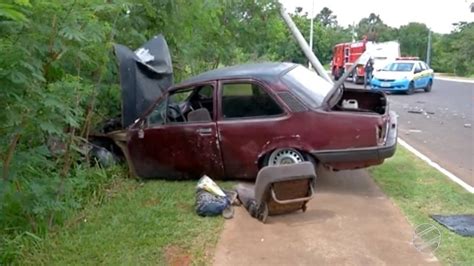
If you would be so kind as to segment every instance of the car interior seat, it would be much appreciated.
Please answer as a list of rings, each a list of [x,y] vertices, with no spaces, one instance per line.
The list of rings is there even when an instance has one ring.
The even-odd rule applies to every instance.
[[[212,119],[209,111],[205,108],[199,108],[188,113],[187,119],[188,117],[188,122],[205,122],[212,121]]]

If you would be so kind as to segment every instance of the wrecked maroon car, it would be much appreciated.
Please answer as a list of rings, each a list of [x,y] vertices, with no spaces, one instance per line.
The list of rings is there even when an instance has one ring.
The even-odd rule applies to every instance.
[[[386,97],[383,92],[336,88],[312,71],[298,64],[288,63],[257,63],[221,68],[207,72],[161,91],[161,96],[142,114],[124,130],[109,133],[123,150],[133,173],[142,178],[166,178],[179,179],[200,177],[203,173],[215,178],[254,179],[262,166],[296,163],[308,160],[316,165],[323,165],[335,170],[354,169],[380,164],[395,153],[397,138],[397,123],[395,113],[390,111]],[[123,85],[124,74],[122,70],[121,79]]]

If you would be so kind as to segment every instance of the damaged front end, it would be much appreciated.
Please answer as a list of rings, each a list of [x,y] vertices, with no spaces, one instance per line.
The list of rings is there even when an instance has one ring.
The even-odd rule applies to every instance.
[[[115,44],[115,53],[118,59],[119,65],[121,90],[122,96],[122,127],[126,128],[132,124],[142,114],[173,84],[173,71],[171,58],[165,38],[160,34],[149,41],[135,51],[132,51],[124,45]]]
[[[159,34],[134,51],[123,45],[119,44],[114,45],[119,67],[121,90],[121,113],[119,118],[111,119],[104,123],[99,131],[89,135],[89,141],[95,145],[102,147],[115,154],[126,159],[131,175],[135,176],[135,172],[131,162],[127,146],[127,129],[167,91],[173,84],[173,71],[171,57],[167,43],[163,35]]]

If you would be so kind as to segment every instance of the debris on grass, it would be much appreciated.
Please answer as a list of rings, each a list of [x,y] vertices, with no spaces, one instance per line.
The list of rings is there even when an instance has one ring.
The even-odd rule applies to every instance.
[[[231,192],[226,193],[208,176],[204,175],[198,182],[197,186],[196,197],[196,213],[201,216],[214,216],[223,214],[224,218],[229,219],[233,217],[233,207],[231,206],[233,195]]]
[[[474,215],[430,215],[433,219],[450,230],[462,236],[474,237]]]

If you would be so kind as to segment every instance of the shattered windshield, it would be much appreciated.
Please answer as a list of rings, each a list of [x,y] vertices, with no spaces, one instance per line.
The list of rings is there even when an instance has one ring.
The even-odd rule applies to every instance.
[[[316,73],[302,66],[298,66],[287,73],[282,77],[283,82],[304,102],[309,106],[313,108],[320,107],[327,94],[331,91],[332,85],[321,77]]]
[[[414,63],[392,63],[390,64],[389,64],[382,69],[384,71],[388,71],[405,72],[409,72],[412,70]]]

